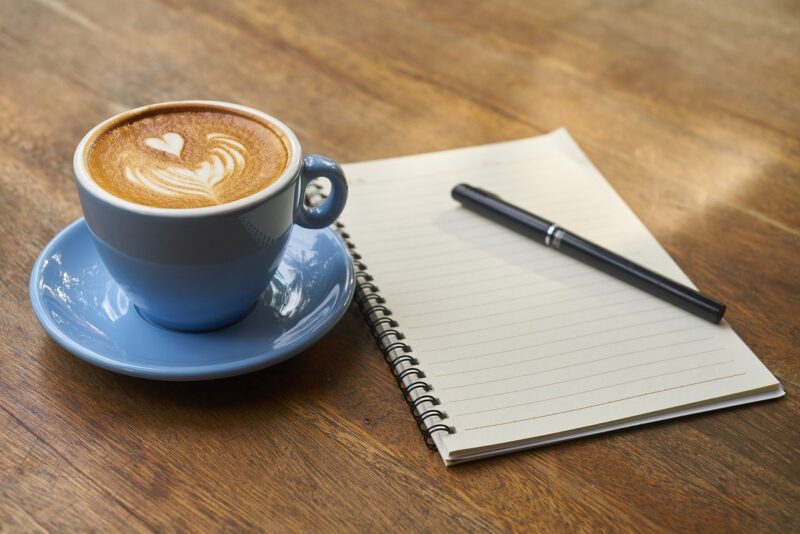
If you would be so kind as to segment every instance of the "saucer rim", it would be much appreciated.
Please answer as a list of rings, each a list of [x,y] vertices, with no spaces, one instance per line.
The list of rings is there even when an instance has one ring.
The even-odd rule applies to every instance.
[[[346,291],[336,300],[342,303],[333,312],[323,318],[318,327],[313,330],[313,335],[307,335],[278,349],[261,352],[249,357],[231,362],[223,362],[207,365],[183,366],[132,364],[108,357],[76,341],[63,332],[46,312],[38,287],[42,263],[50,256],[53,248],[70,234],[79,231],[82,224],[88,236],[90,232],[84,218],[80,217],[59,231],[42,249],[33,265],[28,286],[31,303],[35,316],[49,337],[70,353],[86,362],[113,372],[140,378],[167,381],[196,381],[218,379],[245,374],[269,367],[293,357],[317,342],[333,328],[347,312],[355,291],[355,270],[344,243],[339,235],[329,227],[317,231],[328,232],[334,236],[345,259],[345,272],[340,283],[344,285]],[[175,334],[187,335],[183,331]]]

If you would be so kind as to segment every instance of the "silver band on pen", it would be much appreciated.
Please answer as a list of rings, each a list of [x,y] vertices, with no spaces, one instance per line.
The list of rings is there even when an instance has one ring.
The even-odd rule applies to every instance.
[[[554,233],[554,237],[552,245],[555,248],[559,250],[562,239],[565,235],[566,231],[561,228],[557,228],[555,232]]]
[[[545,239],[545,245],[550,246],[551,246],[551,242],[553,238],[554,234],[559,228],[557,224],[551,224],[549,228],[547,229]],[[560,242],[560,237],[559,240]]]

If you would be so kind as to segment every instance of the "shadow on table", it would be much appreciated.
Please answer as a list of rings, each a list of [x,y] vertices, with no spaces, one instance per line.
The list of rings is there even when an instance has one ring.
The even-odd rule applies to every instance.
[[[117,374],[94,366],[77,358],[48,338],[43,336],[37,362],[41,375],[38,383],[49,390],[41,393],[62,410],[70,410],[81,413],[84,418],[115,421],[131,426],[173,425],[182,426],[236,426],[256,415],[262,421],[292,405],[303,404],[326,398],[356,364],[357,352],[345,349],[342,332],[347,329],[340,324],[315,345],[296,356],[275,366],[248,374],[224,379],[190,382],[172,382],[149,380]]]

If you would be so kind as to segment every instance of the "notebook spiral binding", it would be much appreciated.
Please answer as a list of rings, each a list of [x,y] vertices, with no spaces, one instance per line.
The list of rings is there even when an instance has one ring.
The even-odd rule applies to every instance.
[[[417,366],[419,362],[414,356],[411,347],[403,341],[405,337],[397,321],[391,317],[392,313],[367,270],[366,266],[342,223],[337,220],[332,227],[345,243],[355,266],[356,289],[354,300],[361,311],[386,362],[400,389],[427,447],[433,451],[437,450],[433,437],[437,432],[455,433],[455,429],[444,422],[448,419],[447,413],[437,407],[441,404],[439,399],[432,394],[433,388],[425,379],[425,373]],[[319,184],[312,182],[306,189],[306,202],[313,206],[328,197]]]

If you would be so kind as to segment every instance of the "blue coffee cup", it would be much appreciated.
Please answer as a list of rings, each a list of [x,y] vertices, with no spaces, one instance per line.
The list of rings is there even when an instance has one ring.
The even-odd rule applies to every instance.
[[[108,271],[145,318],[163,327],[188,331],[210,330],[230,325],[247,315],[269,283],[280,263],[294,224],[313,229],[325,228],[334,222],[344,208],[348,189],[343,171],[334,160],[318,155],[303,155],[297,137],[284,123],[262,112],[243,106],[217,101],[182,101],[157,104],[131,110],[109,118],[88,132],[77,147],[73,163],[82,210],[100,257]],[[200,107],[238,112],[266,121],[282,131],[289,145],[289,160],[284,171],[273,183],[249,196],[221,205],[192,208],[161,208],[134,203],[111,194],[93,181],[86,164],[86,152],[97,135],[117,123],[141,114],[181,107],[196,109]],[[331,185],[331,195],[318,207],[306,207],[303,195],[309,182],[317,178],[327,178]]]

